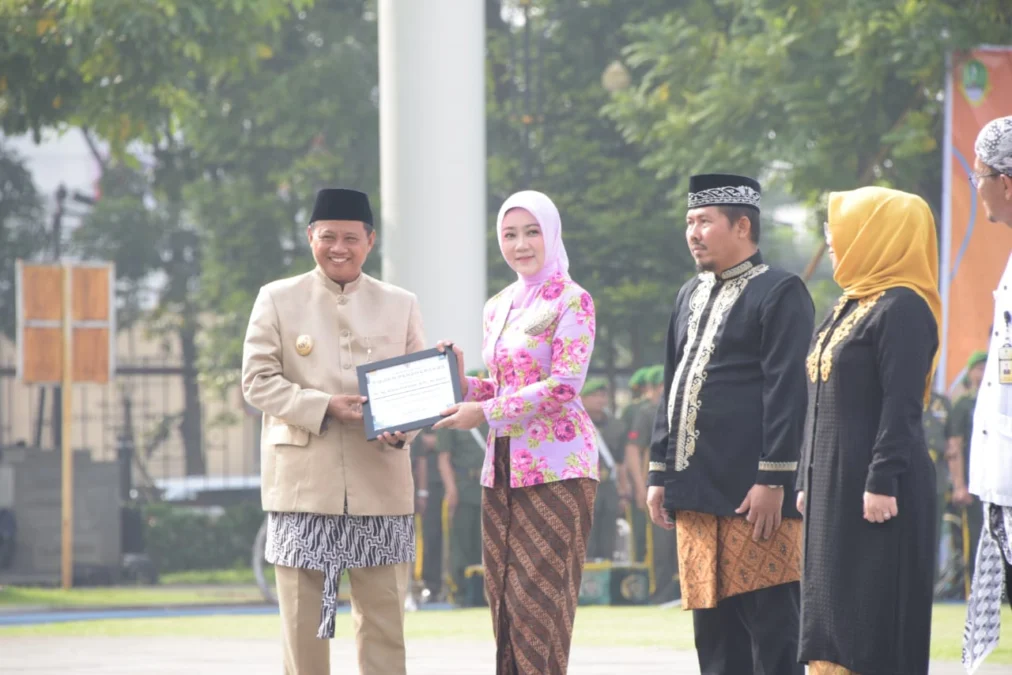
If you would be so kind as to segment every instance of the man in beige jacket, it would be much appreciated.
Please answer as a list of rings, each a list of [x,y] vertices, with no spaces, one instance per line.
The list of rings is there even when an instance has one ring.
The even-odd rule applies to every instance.
[[[362,274],[362,267],[376,239],[367,195],[351,190],[320,190],[308,228],[308,237],[317,266],[312,272],[262,286],[253,308],[244,344],[242,384],[246,401],[263,412],[262,504],[270,519],[266,556],[275,566],[281,617],[285,675],[329,675],[329,638],[333,637],[338,581],[343,570],[349,571],[360,673],[364,675],[396,675],[406,673],[403,628],[404,605],[414,557],[413,485],[407,439],[401,434],[370,442],[365,437],[355,366],[418,351],[424,347],[423,326],[415,295]]]

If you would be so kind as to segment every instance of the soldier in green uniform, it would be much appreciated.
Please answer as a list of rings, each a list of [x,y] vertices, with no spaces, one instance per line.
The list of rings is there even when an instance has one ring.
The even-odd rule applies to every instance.
[[[610,392],[607,381],[601,378],[590,378],[585,384],[581,396],[585,408],[596,428],[599,459],[599,484],[594,509],[593,524],[587,549],[587,560],[613,560],[615,551],[617,534],[617,519],[628,503],[629,487],[626,473],[621,470],[624,464],[625,454],[622,424],[607,413]]]
[[[946,396],[933,392],[928,407],[923,417],[923,428],[930,456],[935,465],[936,473],[937,512],[935,551],[938,556],[938,563],[936,567],[936,580],[939,578],[942,560],[948,558],[951,552],[947,555],[941,555],[941,538],[949,484],[946,454],[948,443],[951,404]]]
[[[479,428],[467,431],[452,429],[443,429],[438,432],[438,469],[444,486],[449,539],[450,559],[448,574],[451,594],[459,604],[467,567],[482,563],[481,522],[481,495],[480,474],[485,454],[488,425],[483,423]],[[482,377],[480,371],[473,371],[467,375]]]
[[[968,472],[971,452],[972,424],[979,389],[983,380],[987,356],[985,351],[976,351],[968,360],[964,382],[965,393],[955,401],[949,420],[949,440],[947,452],[948,466],[952,484],[951,511],[956,517],[955,538],[958,551],[964,562],[963,592],[968,596],[975,565],[975,558],[983,523],[983,510],[979,501],[968,492]]]
[[[416,511],[421,514],[421,532],[416,535],[416,542],[420,540],[421,544],[417,552],[416,570],[420,570],[421,581],[431,594],[432,598],[438,597],[442,591],[443,565],[443,544],[442,507],[444,495],[444,486],[437,467],[437,433],[429,428],[422,431],[411,447],[416,469]]]
[[[651,523],[647,537],[649,558],[647,562],[650,567],[652,579],[652,602],[663,603],[680,597],[680,588],[678,574],[676,536],[674,530],[667,530]],[[647,403],[639,412],[635,426],[637,435],[648,453],[657,413],[664,390],[664,365],[651,367],[646,377],[647,383]],[[646,481],[645,475],[643,479],[644,485]]]
[[[635,416],[639,408],[642,404],[645,393],[645,379],[650,367],[643,367],[635,370],[627,383],[631,392],[631,401],[624,409],[619,417],[621,423],[626,430],[630,429],[635,420]]]
[[[640,410],[645,406],[651,405],[646,396],[648,387],[646,377],[651,368],[645,366],[635,371],[628,382],[633,399],[623,410],[620,420],[625,433],[624,445],[626,458],[623,468],[631,487],[632,504],[627,510],[627,517],[631,525],[633,545],[631,560],[637,562],[644,562],[646,555],[646,527],[649,520],[646,513],[646,473],[649,438],[641,438],[639,431],[635,427]]]

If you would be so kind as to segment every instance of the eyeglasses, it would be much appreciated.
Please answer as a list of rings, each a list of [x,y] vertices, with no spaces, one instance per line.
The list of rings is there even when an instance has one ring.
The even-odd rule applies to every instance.
[[[985,174],[978,174],[971,171],[968,177],[970,184],[975,190],[979,189],[982,180],[988,178],[1003,175],[1001,172],[993,172]]]

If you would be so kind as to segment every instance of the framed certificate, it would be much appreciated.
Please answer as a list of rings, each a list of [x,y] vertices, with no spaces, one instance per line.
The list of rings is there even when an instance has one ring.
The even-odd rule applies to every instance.
[[[357,366],[360,393],[368,399],[363,406],[363,416],[367,440],[374,440],[383,432],[406,432],[425,428],[442,419],[441,412],[462,400],[456,355],[450,350],[442,352],[435,348],[411,354]]]

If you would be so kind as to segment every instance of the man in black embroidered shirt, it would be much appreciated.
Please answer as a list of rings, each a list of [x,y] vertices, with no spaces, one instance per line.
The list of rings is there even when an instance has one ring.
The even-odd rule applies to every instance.
[[[665,365],[665,389],[655,422],[648,476],[648,505],[653,522],[676,531],[683,608],[693,610],[696,649],[702,675],[757,673],[804,674],[804,667],[797,663],[802,528],[793,490],[807,405],[805,359],[814,329],[814,306],[800,277],[768,266],[759,252],[761,186],[749,177],[709,173],[690,178],[686,238],[699,272],[678,293],[668,330]]]

